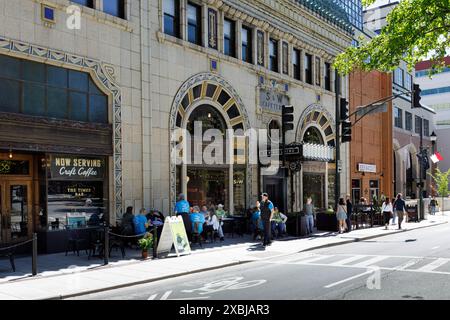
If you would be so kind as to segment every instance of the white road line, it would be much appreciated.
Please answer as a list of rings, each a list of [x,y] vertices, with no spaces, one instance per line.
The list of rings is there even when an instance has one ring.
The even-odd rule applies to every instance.
[[[334,256],[332,255],[323,255],[313,258],[299,261],[298,263],[305,264],[309,264],[309,263],[318,261],[324,259],[329,258]]]
[[[334,266],[341,266],[355,261],[364,258],[368,256],[362,255],[357,255],[345,259],[334,262],[329,265]]]
[[[353,267],[367,267],[375,264],[376,263],[386,259],[390,257],[384,256],[377,256],[379,257],[375,257],[357,264],[351,265]]]
[[[393,268],[393,270],[404,270],[408,268],[421,261],[423,259],[418,258],[410,260],[403,264],[399,266]]]
[[[157,296],[157,294],[152,294],[154,295],[150,296],[148,300],[155,300],[155,299]]]
[[[432,271],[449,262],[449,259],[439,258],[424,266],[416,270],[421,271]]]
[[[161,298],[160,300],[167,300],[167,298],[171,295],[173,291],[167,291]]]
[[[435,246],[437,247],[433,247],[432,250],[435,250],[441,247],[439,246]]]
[[[372,269],[361,274],[356,275],[346,279],[330,284],[324,287],[328,289],[346,282],[356,279],[365,275],[367,275],[373,273]]]

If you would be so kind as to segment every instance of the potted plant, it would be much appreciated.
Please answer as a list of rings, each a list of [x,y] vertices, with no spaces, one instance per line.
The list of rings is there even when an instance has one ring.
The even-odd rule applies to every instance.
[[[153,247],[154,241],[153,236],[151,233],[147,233],[143,238],[138,241],[138,243],[140,247],[142,250],[142,257],[143,259],[147,259],[148,257],[148,253],[149,249]]]
[[[319,211],[317,214],[316,219],[316,226],[318,230],[327,231],[338,231],[338,227],[337,222],[335,211],[330,207],[329,208],[323,211]]]

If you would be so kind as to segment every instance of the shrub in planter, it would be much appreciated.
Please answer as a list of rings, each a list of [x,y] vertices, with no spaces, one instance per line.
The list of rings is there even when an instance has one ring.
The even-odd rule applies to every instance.
[[[331,209],[332,210],[328,209],[328,210],[320,212],[317,213],[316,218],[316,224],[317,230],[326,231],[338,231],[338,221],[337,221],[335,212]]]

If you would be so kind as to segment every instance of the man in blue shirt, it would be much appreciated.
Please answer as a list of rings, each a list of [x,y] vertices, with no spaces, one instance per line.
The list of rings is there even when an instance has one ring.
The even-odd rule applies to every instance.
[[[137,235],[141,235],[145,234],[149,225],[148,226],[148,221],[146,217],[146,211],[145,209],[141,209],[139,215],[135,216],[133,220],[135,233]]]
[[[263,193],[262,196],[262,200],[260,204],[261,218],[263,222],[264,226],[264,237],[263,246],[267,246],[271,244],[272,241],[271,236],[271,220],[273,217],[274,206],[273,204],[269,199],[269,197],[267,193]]]
[[[189,217],[190,209],[190,205],[186,198],[184,194],[180,194],[178,198],[178,201],[175,206],[175,213],[177,217],[180,216],[182,217],[185,228],[189,239],[191,239],[191,232],[192,228],[191,223]]]
[[[203,232],[203,225],[205,222],[205,218],[203,214],[198,211],[200,211],[198,206],[195,206],[193,210],[194,211],[191,215],[190,213],[190,220],[192,224],[193,230],[195,225],[197,222],[198,224],[197,233],[200,234]]]

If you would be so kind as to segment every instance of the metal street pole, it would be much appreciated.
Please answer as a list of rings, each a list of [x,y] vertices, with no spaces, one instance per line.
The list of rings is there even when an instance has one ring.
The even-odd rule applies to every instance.
[[[420,156],[420,166],[419,175],[420,173],[419,182],[419,207],[418,220],[421,221],[425,216],[424,217],[423,198],[423,184],[424,164],[424,159],[423,138],[423,119],[422,119],[420,127],[421,132],[420,133],[420,144],[419,148]]]
[[[339,170],[340,156],[340,120],[341,122],[340,115],[340,98],[339,94],[340,88],[340,78],[339,74],[337,70],[335,70],[335,91],[336,103],[335,108],[336,130],[336,158],[335,181],[335,208],[337,208],[339,202],[340,192],[340,174]]]

